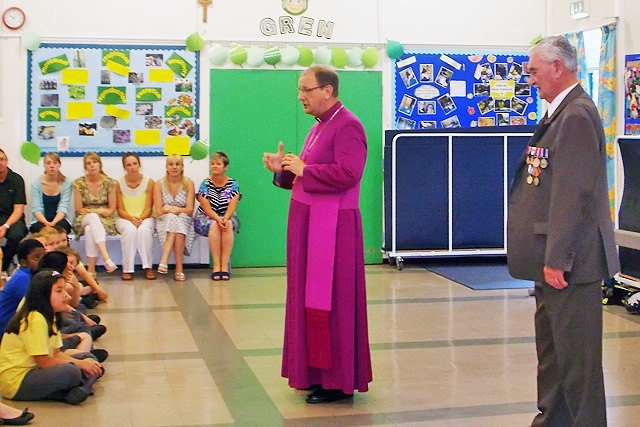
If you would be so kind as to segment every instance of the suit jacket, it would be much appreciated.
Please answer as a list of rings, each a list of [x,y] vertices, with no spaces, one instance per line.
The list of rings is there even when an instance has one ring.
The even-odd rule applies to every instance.
[[[507,233],[507,257],[510,274],[514,277],[527,280],[544,281],[543,266],[547,266],[565,271],[565,280],[570,283],[594,282],[611,277],[619,271],[619,262],[615,244],[608,197],[605,140],[601,120],[591,99],[579,85],[570,91],[546,124],[539,125],[528,145],[548,148],[548,166],[540,170],[539,185],[529,185],[526,181],[528,175],[525,152],[521,158],[509,191]]]

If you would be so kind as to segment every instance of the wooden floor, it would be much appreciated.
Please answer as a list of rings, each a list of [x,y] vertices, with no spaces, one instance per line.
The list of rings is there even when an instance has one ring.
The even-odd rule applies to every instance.
[[[304,392],[290,389],[280,374],[286,276],[282,268],[234,269],[231,282],[212,282],[207,270],[187,270],[187,282],[174,282],[172,275],[146,282],[140,272],[132,282],[121,282],[119,275],[98,274],[101,282],[110,294],[109,302],[95,309],[109,329],[95,346],[109,350],[105,376],[95,384],[95,395],[78,407],[49,402],[5,402],[20,408],[27,406],[36,414],[33,426],[115,427],[170,426],[328,426],[479,427],[528,426],[536,412],[535,389],[536,363],[533,326],[534,300],[526,290],[474,291],[412,264],[399,271],[387,265],[367,266],[369,322],[374,378],[368,393],[356,394],[353,401],[323,405],[306,405]],[[630,315],[620,306],[604,307],[604,357],[609,427],[640,426],[640,317]]]

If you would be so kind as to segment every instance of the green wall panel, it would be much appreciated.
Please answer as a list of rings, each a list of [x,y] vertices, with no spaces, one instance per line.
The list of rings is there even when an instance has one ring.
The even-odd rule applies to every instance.
[[[301,71],[285,70],[215,70],[210,71],[210,151],[226,151],[230,158],[229,175],[238,181],[243,198],[237,207],[242,229],[237,236],[231,263],[236,267],[283,266],[286,261],[286,228],[290,191],[280,189],[272,185],[272,174],[264,169],[261,158],[265,151],[274,152],[279,141],[284,141],[285,151],[299,153],[314,119],[305,114],[297,98],[297,82]],[[340,72],[340,100],[361,119],[366,130],[369,145],[368,158],[362,185],[360,206],[362,210],[365,241],[365,259],[368,264],[381,262],[382,224],[382,120],[381,72]]]

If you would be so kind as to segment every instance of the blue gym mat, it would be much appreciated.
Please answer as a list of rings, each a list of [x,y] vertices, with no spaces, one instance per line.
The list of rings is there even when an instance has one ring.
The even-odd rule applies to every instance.
[[[475,290],[516,289],[526,289],[534,287],[534,282],[511,278],[507,268],[506,262],[452,262],[448,263],[424,264],[423,267],[435,273]]]

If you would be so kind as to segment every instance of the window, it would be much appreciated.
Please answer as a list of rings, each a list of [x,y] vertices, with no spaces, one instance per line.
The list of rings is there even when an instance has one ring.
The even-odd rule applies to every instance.
[[[584,39],[587,70],[588,87],[586,89],[596,105],[598,104],[599,67],[600,59],[600,49],[602,38],[602,33],[600,29],[589,30],[583,32]]]

